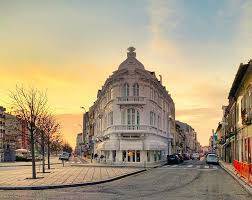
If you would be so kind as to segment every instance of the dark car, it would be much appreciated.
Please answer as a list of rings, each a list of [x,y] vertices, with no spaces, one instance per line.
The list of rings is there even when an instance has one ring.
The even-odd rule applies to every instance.
[[[184,153],[183,155],[182,153],[183,159],[184,160],[190,160],[190,155],[186,153]]]
[[[179,156],[180,162],[181,164],[184,160],[183,156],[181,154],[177,154],[178,158]]]
[[[179,156],[176,154],[172,154],[174,155],[168,155],[167,158],[167,164],[179,164],[181,162]]]

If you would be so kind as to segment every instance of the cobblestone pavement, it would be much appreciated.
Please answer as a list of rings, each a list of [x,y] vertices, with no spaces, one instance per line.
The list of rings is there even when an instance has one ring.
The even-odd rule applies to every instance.
[[[209,164],[209,168],[205,168],[206,164],[202,161],[190,161],[175,167],[163,167],[150,170],[143,173],[108,183],[98,185],[59,189],[36,191],[0,191],[0,199],[23,199],[27,200],[32,199],[86,199],[90,200],[95,199],[151,199],[186,200],[251,200],[252,198],[233,178],[220,168],[215,169]],[[188,167],[192,165],[195,166],[201,165],[200,170],[196,167]]]
[[[51,185],[74,184],[87,182],[91,182],[104,180],[112,178],[133,172],[140,170],[136,168],[116,167],[82,167],[84,166],[78,167],[70,166],[70,162],[66,163],[64,167],[61,165],[53,165],[52,170],[48,173],[44,173],[46,174],[41,173],[41,166],[37,166],[37,175],[38,179],[31,179],[31,166],[2,167],[0,169],[0,186],[36,186]]]

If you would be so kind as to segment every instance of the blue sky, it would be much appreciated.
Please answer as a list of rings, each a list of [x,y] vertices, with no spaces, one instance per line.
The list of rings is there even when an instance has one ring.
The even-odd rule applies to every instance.
[[[57,114],[79,114],[79,105],[91,106],[96,97],[96,92],[103,84],[106,79],[126,57],[126,50],[128,46],[135,46],[138,59],[144,64],[146,69],[156,71],[156,74],[162,74],[165,85],[176,102],[177,119],[183,120],[189,123],[198,131],[200,141],[206,145],[212,128],[216,128],[217,123],[221,117],[221,106],[226,103],[226,99],[238,66],[242,62],[246,62],[251,58],[252,34],[252,2],[248,0],[156,0],[120,1],[76,1],[6,1],[0,0],[0,68],[5,84],[0,89],[0,103],[8,108],[8,92],[18,83],[47,89],[50,101]],[[202,124],[202,119],[208,119],[206,123]]]

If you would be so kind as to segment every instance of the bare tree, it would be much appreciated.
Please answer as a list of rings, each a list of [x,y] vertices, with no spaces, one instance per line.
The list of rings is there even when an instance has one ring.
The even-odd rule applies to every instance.
[[[60,126],[58,122],[56,121],[55,117],[51,114],[47,114],[40,118],[38,130],[39,136],[38,134],[37,140],[41,147],[42,163],[42,170],[44,174],[45,172],[45,147],[47,147],[47,164],[49,170],[50,168],[50,156],[52,143],[57,137],[57,139],[61,138],[61,133],[59,132],[60,128]],[[60,140],[58,140],[56,141],[60,142]]]
[[[63,140],[61,132],[60,133],[59,131],[55,133],[52,138],[51,143],[51,148],[52,152],[55,152],[57,156],[58,154],[58,152],[62,150],[63,146]]]
[[[45,115],[46,112],[47,114],[47,101],[48,103],[46,92],[41,91],[35,88],[29,88],[27,89],[22,86],[17,85],[15,90],[11,91],[10,93],[10,97],[12,101],[12,105],[15,113],[19,116],[20,119],[25,121],[29,132],[30,148],[32,156],[32,178],[35,179],[36,177],[35,154],[35,139],[37,131],[36,131],[41,117]]]
[[[45,128],[45,136],[47,147],[47,165],[49,170],[50,168],[50,159],[51,147],[52,143],[55,138],[56,135],[59,136],[60,132],[59,133],[60,128],[60,124],[58,123],[53,115],[48,115],[47,119],[46,117]]]

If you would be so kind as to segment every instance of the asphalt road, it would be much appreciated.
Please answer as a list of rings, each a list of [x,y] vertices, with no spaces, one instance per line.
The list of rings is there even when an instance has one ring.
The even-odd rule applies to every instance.
[[[188,161],[183,164],[178,165],[166,166],[159,168],[153,169],[143,173],[116,181],[100,185],[49,190],[35,191],[0,191],[0,199],[20,199],[24,200],[33,199],[90,199],[98,199],[102,200],[107,199],[154,199],[183,200],[251,200],[252,198],[234,179],[218,166],[206,165],[205,161]]]

